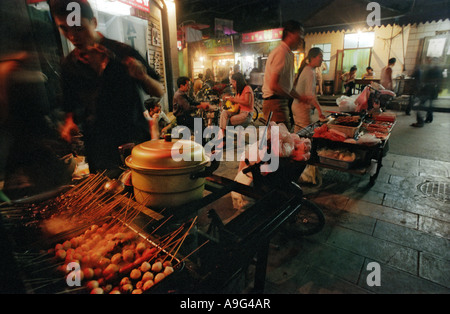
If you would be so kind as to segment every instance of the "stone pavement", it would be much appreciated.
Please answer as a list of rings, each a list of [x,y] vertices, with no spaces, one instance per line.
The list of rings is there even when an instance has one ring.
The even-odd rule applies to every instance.
[[[391,144],[391,150],[383,160],[383,166],[374,186],[368,187],[369,177],[321,168],[323,181],[320,186],[302,185],[306,197],[321,206],[326,217],[326,225],[322,231],[312,236],[300,238],[291,238],[281,231],[273,238],[269,256],[265,293],[284,294],[321,294],[325,293],[360,294],[372,293],[387,294],[411,294],[416,293],[433,294],[450,293],[450,161],[440,161],[426,156],[413,156],[407,151],[393,150]],[[420,132],[408,126],[415,119],[398,111],[398,120],[397,139],[410,132]],[[379,264],[381,282],[379,286],[368,286],[367,279],[374,269],[366,267],[371,261]],[[215,174],[233,178],[237,170],[237,162],[223,162]],[[448,113],[440,113],[435,120],[448,121]],[[422,133],[430,132],[434,136],[430,128],[443,129],[437,122]],[[447,138],[443,150],[448,153],[450,149]],[[409,142],[412,148],[421,146],[420,142]]]

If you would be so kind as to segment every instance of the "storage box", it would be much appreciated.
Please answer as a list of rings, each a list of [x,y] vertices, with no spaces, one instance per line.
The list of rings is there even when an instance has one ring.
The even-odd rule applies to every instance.
[[[328,128],[330,129],[334,129],[343,133],[348,137],[351,138],[353,138],[359,130],[362,124],[362,119],[358,125],[358,126],[353,127],[336,124],[335,121],[332,121],[328,123]]]
[[[320,156],[319,155],[320,163],[327,165],[333,166],[339,168],[345,169],[349,169],[354,165],[356,160],[351,162],[344,161]]]

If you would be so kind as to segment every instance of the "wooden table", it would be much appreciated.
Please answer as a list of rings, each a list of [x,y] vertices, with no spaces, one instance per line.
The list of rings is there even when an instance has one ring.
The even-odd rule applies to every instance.
[[[380,83],[380,79],[373,78],[371,79],[355,79],[355,90],[360,90],[358,91],[362,92],[362,86],[366,86],[369,85],[374,82],[379,83]]]

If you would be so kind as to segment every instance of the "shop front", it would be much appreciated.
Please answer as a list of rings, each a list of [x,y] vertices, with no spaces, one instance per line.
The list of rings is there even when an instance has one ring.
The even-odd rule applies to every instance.
[[[277,28],[273,29],[247,33],[243,33],[240,45],[239,54],[237,58],[241,64],[241,70],[250,84],[254,86],[262,86],[264,74],[267,59],[271,51],[281,43],[283,28]],[[296,71],[304,57],[304,53],[301,51],[294,51],[294,62]]]
[[[230,73],[233,69],[234,65],[237,64],[234,53],[234,47],[233,40],[231,36],[221,38],[213,39],[208,39],[204,41],[205,51],[206,55],[210,62],[209,67],[213,72],[215,82],[221,82],[226,81],[229,77]]]

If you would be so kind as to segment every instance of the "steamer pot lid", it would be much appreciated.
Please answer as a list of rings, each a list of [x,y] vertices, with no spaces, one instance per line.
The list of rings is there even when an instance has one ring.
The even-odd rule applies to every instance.
[[[163,139],[159,140],[153,140],[142,143],[133,148],[130,156],[126,159],[126,163],[130,168],[151,169],[168,169],[193,167],[201,164],[205,164],[208,160],[205,154],[203,146],[193,141],[176,139]]]

